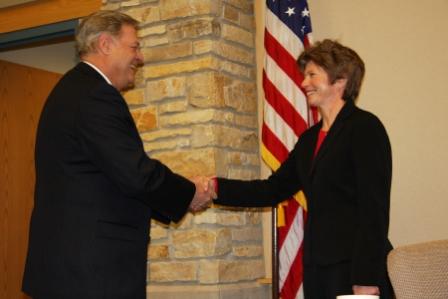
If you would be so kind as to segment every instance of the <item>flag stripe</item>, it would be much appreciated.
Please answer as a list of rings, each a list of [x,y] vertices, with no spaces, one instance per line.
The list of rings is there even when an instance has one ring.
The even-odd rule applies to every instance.
[[[264,116],[265,114],[266,124],[275,135],[279,136],[279,134],[287,134],[288,137],[283,139],[279,139],[289,152],[293,148],[298,138],[294,134],[294,132],[283,119],[280,115],[279,116],[269,103],[265,103]]]
[[[267,123],[263,123],[262,128],[262,141],[267,150],[280,161],[284,161],[290,152],[288,150],[279,139],[271,130],[266,124]]]
[[[303,44],[300,38],[289,28],[268,8],[266,11],[266,28],[270,33],[273,36],[277,39],[280,44],[282,44],[285,49],[289,52],[292,57],[297,57],[303,50]]]
[[[297,67],[296,61],[297,57],[292,55],[287,51],[285,49],[266,29],[265,34],[265,42],[264,40],[267,55],[269,55],[272,59],[278,63],[280,68],[296,83],[303,82],[303,75],[299,71]]]
[[[266,48],[265,67],[263,73],[263,87],[265,95],[264,108],[264,118],[262,128],[262,156],[264,160],[271,169],[276,170],[287,157],[288,152],[292,150],[299,137],[314,120],[313,113],[310,113],[304,93],[301,89],[301,83],[303,79],[296,64],[297,57],[310,42],[311,24],[306,0],[266,0],[266,6],[265,50]],[[303,229],[306,218],[306,201],[302,192],[278,206],[278,222],[279,274],[280,295],[282,299],[290,299],[303,298],[302,283],[303,279],[302,256]]]
[[[303,298],[303,294],[298,293],[302,285],[297,283],[299,281],[303,281],[303,270],[302,266],[303,252],[303,247],[301,246],[290,268],[290,270],[286,278],[282,288],[285,295],[284,298]]]
[[[301,116],[301,117],[306,123],[308,120],[308,108],[305,95],[299,87],[299,84],[291,80],[286,74],[271,57],[267,55],[265,60],[265,71],[269,79],[276,87],[283,96],[294,108]]]
[[[287,208],[286,208],[284,213],[285,221],[285,226],[280,228],[279,227],[278,236],[278,242],[279,248],[283,248],[282,247],[285,242],[285,239],[288,237],[289,231],[294,222],[297,212],[300,207],[297,201],[291,199],[287,204]]]
[[[294,291],[298,292],[295,298],[303,298],[303,292],[299,292],[303,285],[301,285],[299,290],[297,290],[297,281],[303,281],[303,269],[302,265],[303,253],[303,246],[301,246],[292,265],[291,264],[290,270],[284,284],[283,288],[285,293],[292,294],[287,298],[294,298]],[[300,213],[303,215],[302,224],[303,226],[305,222],[307,214],[305,213]],[[302,237],[303,240],[303,234]]]
[[[287,235],[282,245],[280,246],[279,259],[283,262],[280,266],[280,288],[283,288],[284,284],[287,279],[289,275],[290,269],[293,269],[292,265],[295,261],[298,253],[298,247],[299,249],[303,239],[303,225],[302,208],[296,206],[295,214],[291,224],[287,232]],[[294,270],[294,275],[296,272]]]
[[[280,93],[276,87],[267,77],[265,72],[263,72],[263,84],[266,97],[266,100],[279,116],[286,122],[290,129],[294,131],[294,135],[298,136],[308,127],[305,121],[297,111],[285,97]],[[298,140],[295,138],[294,143]]]

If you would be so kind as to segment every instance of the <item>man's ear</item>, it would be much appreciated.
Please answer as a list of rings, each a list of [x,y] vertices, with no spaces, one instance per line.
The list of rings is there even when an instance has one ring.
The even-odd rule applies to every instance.
[[[106,33],[101,33],[98,38],[97,47],[97,51],[102,54],[107,55],[109,55],[111,52],[112,48],[114,45],[114,41],[111,35],[110,35]]]

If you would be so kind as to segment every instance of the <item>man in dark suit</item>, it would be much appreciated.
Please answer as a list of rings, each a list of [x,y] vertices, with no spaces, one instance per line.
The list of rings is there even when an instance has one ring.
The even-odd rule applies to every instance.
[[[136,69],[144,62],[137,37],[137,21],[122,13],[103,11],[87,17],[79,26],[76,37],[77,47],[82,62],[63,76],[49,96],[42,112],[38,128],[35,153],[36,169],[35,203],[30,226],[29,246],[23,282],[23,291],[36,299],[145,298],[147,259],[150,219],[155,218],[164,222],[179,221],[189,209],[195,211],[207,205],[210,200],[209,190],[199,181],[192,182],[173,172],[160,162],[147,156],[128,107],[119,92],[133,85]]]

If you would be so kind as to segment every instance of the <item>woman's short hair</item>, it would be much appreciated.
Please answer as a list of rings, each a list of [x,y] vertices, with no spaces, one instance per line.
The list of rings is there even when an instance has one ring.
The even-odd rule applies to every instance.
[[[79,58],[86,54],[94,52],[96,47],[96,43],[100,34],[103,33],[108,33],[115,37],[119,36],[122,26],[126,24],[132,26],[136,29],[138,29],[139,22],[130,16],[120,12],[114,11],[104,11],[95,12],[83,19],[77,28],[75,37],[76,41],[76,47]]]
[[[297,63],[301,71],[303,72],[307,64],[311,61],[323,68],[327,73],[332,84],[339,79],[346,79],[347,81],[343,96],[344,101],[355,101],[359,94],[361,85],[365,72],[365,68],[364,63],[357,53],[353,50],[333,40],[326,39],[316,43],[312,46],[301,53],[297,60]]]

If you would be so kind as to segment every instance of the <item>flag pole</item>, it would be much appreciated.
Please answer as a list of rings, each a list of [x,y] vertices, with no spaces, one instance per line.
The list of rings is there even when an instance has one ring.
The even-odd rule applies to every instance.
[[[279,299],[279,268],[278,247],[277,224],[277,207],[272,208],[272,298],[275,299]]]

